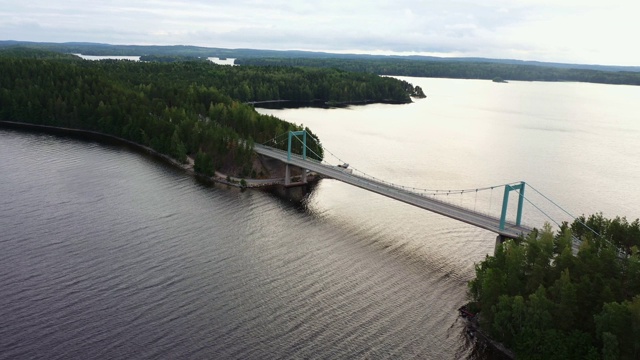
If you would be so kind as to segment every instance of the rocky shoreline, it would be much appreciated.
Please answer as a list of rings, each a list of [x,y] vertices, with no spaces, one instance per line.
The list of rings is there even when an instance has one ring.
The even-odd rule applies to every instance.
[[[469,311],[467,305],[464,305],[458,309],[459,315],[466,320],[466,331],[468,336],[481,342],[507,359],[515,359],[515,353],[503,345],[503,344],[493,340],[481,329],[479,320],[480,314],[475,314]]]
[[[167,155],[160,153],[149,147],[116,136],[88,130],[77,129],[10,121],[0,121],[0,127],[4,128],[35,132],[74,137],[85,140],[93,140],[113,144],[129,146],[136,150],[145,153],[183,170],[190,175],[197,177],[204,180],[239,188],[265,188],[284,184],[284,178],[262,179],[240,178],[221,173],[216,171],[214,176],[210,177],[194,172],[194,159],[187,156],[187,163],[183,164]],[[311,181],[317,180],[311,177]]]

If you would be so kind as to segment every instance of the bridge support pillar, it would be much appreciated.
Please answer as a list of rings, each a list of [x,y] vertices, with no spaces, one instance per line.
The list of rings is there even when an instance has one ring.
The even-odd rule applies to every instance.
[[[289,186],[291,183],[291,174],[290,165],[288,164],[286,164],[285,169],[285,186]]]
[[[302,184],[308,184],[308,178],[307,169],[300,168],[296,166],[288,164],[285,164],[285,186],[294,186]],[[300,170],[300,179],[295,182],[291,179],[297,179],[298,169]],[[295,170],[293,178],[292,178],[292,174],[293,170]]]

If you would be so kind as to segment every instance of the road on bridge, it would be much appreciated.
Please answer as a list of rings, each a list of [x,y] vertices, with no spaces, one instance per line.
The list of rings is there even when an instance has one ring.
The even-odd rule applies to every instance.
[[[339,167],[323,164],[313,159],[303,159],[300,155],[292,154],[289,161],[287,152],[274,148],[256,144],[253,149],[259,154],[279,160],[285,163],[315,172],[324,176],[350,184],[408,204],[452,218],[487,230],[509,238],[515,238],[523,234],[527,234],[532,230],[524,226],[518,226],[508,221],[504,230],[500,229],[500,219],[496,218],[419,194],[382,182],[348,173]]]

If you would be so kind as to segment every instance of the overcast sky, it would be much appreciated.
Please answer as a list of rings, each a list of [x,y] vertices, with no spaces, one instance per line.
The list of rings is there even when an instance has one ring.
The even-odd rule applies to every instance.
[[[195,45],[208,47],[327,51],[336,52],[418,54],[445,56],[483,57],[579,63],[640,66],[640,48],[637,37],[640,33],[640,2],[636,0],[458,0],[444,1],[399,0],[379,1],[347,0],[302,1],[294,0],[139,0],[0,0],[0,40],[14,40],[60,42],[97,42],[115,44]]]

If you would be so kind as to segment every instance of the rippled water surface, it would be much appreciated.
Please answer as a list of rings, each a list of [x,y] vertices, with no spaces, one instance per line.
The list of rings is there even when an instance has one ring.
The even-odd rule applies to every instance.
[[[291,205],[262,192],[200,186],[194,179],[143,156],[127,150],[45,135],[27,134],[1,130],[0,137],[1,168],[0,239],[0,346],[3,358],[159,358],[270,358],[383,357],[405,355],[421,357],[447,353],[462,346],[453,308],[463,301],[465,279],[393,247],[400,246],[375,227],[326,220],[324,214]]]
[[[222,186],[205,186],[179,171],[129,149],[59,137],[0,129],[0,358],[88,359],[93,358],[226,358],[249,359],[290,358],[402,358],[455,359],[468,357],[471,351],[455,309],[465,302],[466,282],[473,277],[473,265],[493,250],[495,235],[331,180],[322,180],[303,204],[293,204],[257,190],[242,192]],[[407,106],[377,105],[339,109],[261,110],[311,127],[328,149],[364,171],[410,186],[466,188],[526,179],[575,213],[599,211],[638,218],[639,125],[633,120],[637,88],[582,84],[495,83],[452,80],[414,79],[430,97]],[[501,188],[484,195],[450,200],[495,212]],[[537,222],[545,218],[526,208],[525,219]]]

